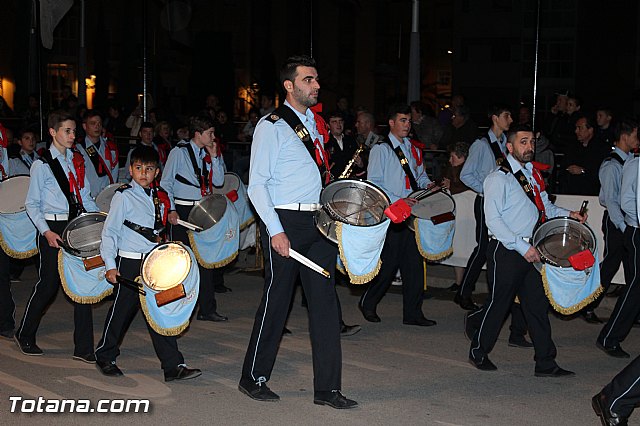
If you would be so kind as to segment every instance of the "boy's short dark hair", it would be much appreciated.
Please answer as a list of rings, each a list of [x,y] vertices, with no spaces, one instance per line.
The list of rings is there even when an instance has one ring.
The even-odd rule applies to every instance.
[[[74,121],[74,117],[69,113],[63,110],[57,110],[50,113],[48,117],[48,128],[52,128],[56,131],[59,130],[63,122],[69,120]]]
[[[145,128],[149,128],[153,130],[154,128],[154,124],[148,121],[144,121],[146,122],[142,122],[140,127],[140,131]]]
[[[215,127],[213,119],[208,116],[201,115],[201,116],[192,117],[190,120],[189,127],[190,136],[193,138],[196,132],[202,133],[210,128]]]
[[[410,106],[404,103],[394,103],[396,104],[392,104],[388,111],[387,119],[390,120],[395,120],[397,115],[400,114],[409,115],[411,114],[411,110]]]
[[[158,153],[153,147],[143,146],[138,146],[131,151],[130,162],[130,166],[137,162],[144,164],[152,164],[158,167],[160,162]]]
[[[487,116],[491,121],[491,117],[494,115],[498,117],[504,112],[509,112],[510,114],[512,110],[510,106],[506,104],[501,103],[497,103],[490,106],[487,110]]]
[[[619,142],[621,135],[632,135],[633,131],[638,129],[638,121],[631,117],[625,117],[617,123],[614,128],[614,140]]]
[[[83,118],[83,123],[85,123],[89,120],[88,119],[96,116],[100,117],[101,121],[103,121],[103,117],[101,112],[99,110],[95,109],[91,109],[87,110],[82,118]]]

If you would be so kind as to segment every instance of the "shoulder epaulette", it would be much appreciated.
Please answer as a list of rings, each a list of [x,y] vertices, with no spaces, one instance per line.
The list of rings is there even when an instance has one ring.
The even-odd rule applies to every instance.
[[[176,146],[180,148],[185,148],[189,146],[190,146],[190,142],[184,141],[179,141]]]
[[[270,113],[266,118],[266,120],[272,123],[274,123],[282,118],[277,114],[273,113]]]
[[[128,184],[124,184],[122,185],[116,189],[116,192],[118,192],[122,193],[124,190],[132,188],[132,186]]]
[[[507,175],[512,172],[507,168],[503,166],[500,166],[498,170],[502,172],[506,175]]]

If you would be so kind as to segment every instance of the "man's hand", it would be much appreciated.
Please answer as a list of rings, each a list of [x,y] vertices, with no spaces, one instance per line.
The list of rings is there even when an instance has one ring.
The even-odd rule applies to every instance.
[[[569,165],[566,170],[571,174],[576,175],[584,174],[585,173],[585,169],[583,167],[576,165]]]
[[[443,178],[442,181],[441,186],[442,186],[448,190],[450,190],[450,179],[446,178]]]
[[[117,276],[120,276],[120,274],[118,270],[114,268],[115,269],[111,269],[106,272],[105,277],[110,283],[116,284],[117,282]]]
[[[359,168],[363,168],[364,167],[364,163],[359,154],[355,159],[355,163]]]
[[[528,250],[523,257],[529,263],[540,262],[541,260],[539,252],[532,245]]]
[[[588,218],[588,214],[586,213],[583,215],[579,215],[581,214],[577,211],[571,211],[570,213],[570,217],[574,219],[576,219],[580,221],[580,223],[584,223],[587,219]]]
[[[176,211],[173,211],[169,213],[167,217],[168,222],[172,224],[173,225],[177,225],[177,220],[178,222],[179,217]]]
[[[284,257],[289,257],[290,242],[288,238],[284,232],[281,232],[271,237],[271,245],[275,251],[279,254]]]
[[[59,244],[58,243],[59,239],[60,241],[62,240],[60,236],[56,233],[50,230],[47,230],[43,235],[47,240],[48,243],[50,247],[56,248],[60,248]]]

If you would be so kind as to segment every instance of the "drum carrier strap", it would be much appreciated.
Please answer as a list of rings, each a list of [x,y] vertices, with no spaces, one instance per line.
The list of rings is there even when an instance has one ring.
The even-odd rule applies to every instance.
[[[494,155],[496,163],[497,166],[501,166],[506,158],[500,147],[498,142],[492,142],[489,134],[488,132],[485,136]]]
[[[520,168],[515,174],[513,172],[509,161],[504,161],[501,165],[499,170],[506,174],[512,173],[520,185],[527,196],[536,207],[539,213],[537,223],[536,221],[536,226],[546,221],[546,215],[541,198],[538,203],[539,194],[536,195],[533,187]],[[541,192],[544,190],[541,186]]]
[[[77,199],[76,195],[70,192],[69,181],[59,161],[54,161],[50,150],[46,149],[41,156],[40,159],[43,163],[48,164],[52,172],[59,187],[67,200],[69,207],[68,219],[69,221],[73,219],[86,211],[81,203]]]
[[[166,229],[162,221],[162,218],[160,214],[159,202],[156,189],[152,190],[153,201],[155,210],[155,217],[154,228],[151,228],[140,225],[126,219],[123,223],[126,227],[139,234],[152,243],[158,243],[163,242]],[[118,188],[116,191],[121,193],[126,190],[132,188],[131,185],[125,184]]]
[[[303,143],[312,159],[317,166],[321,176],[322,186],[325,187],[328,182],[323,178],[330,173],[323,162],[317,163],[315,154],[316,148],[311,138],[309,131],[302,123],[300,119],[291,108],[283,104],[270,114],[266,119],[271,122],[274,123],[280,119],[283,119],[292,129]]]
[[[186,178],[180,174],[176,174],[175,179],[179,182],[186,185],[195,187],[200,189],[208,187],[208,178],[202,169],[198,166],[196,158],[190,143],[182,143],[177,145],[180,148],[186,149],[188,153],[194,172],[196,176],[200,181],[201,185],[200,186],[191,182]]]
[[[400,146],[394,148],[392,143],[387,137],[380,143],[384,143],[388,144],[395,153],[398,158],[403,169],[409,181],[412,191],[417,191],[420,189],[410,168],[408,159],[406,157]]]
[[[612,151],[609,156],[604,161],[614,159],[620,163],[622,165],[624,165],[624,161],[617,152],[613,151]]]
[[[110,172],[109,168],[104,161],[102,157],[99,153],[98,149],[93,145],[87,147],[86,140],[80,140],[78,143],[84,148],[88,155],[95,170],[98,177],[104,177],[105,175],[109,177],[110,184],[114,184],[114,180]],[[105,142],[100,142],[105,144],[105,149],[109,149]]]

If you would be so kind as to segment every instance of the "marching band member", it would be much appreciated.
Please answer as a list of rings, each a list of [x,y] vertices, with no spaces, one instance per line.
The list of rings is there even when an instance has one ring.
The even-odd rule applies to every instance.
[[[424,271],[422,258],[418,249],[414,234],[404,222],[399,224],[390,224],[381,256],[382,264],[380,271],[360,299],[359,306],[365,319],[371,322],[381,322],[376,312],[376,307],[387,291],[399,266],[403,280],[403,325],[430,326],[436,325],[436,321],[425,318],[422,311],[423,295],[423,277]],[[367,173],[369,180],[383,189],[392,203],[404,198],[410,206],[416,201],[407,198],[413,191],[427,187],[432,184],[424,168],[424,163],[418,164],[418,154],[407,137],[411,127],[411,111],[409,105],[397,104],[390,109],[388,117],[390,132],[387,138],[373,146],[370,152]],[[400,155],[409,161],[404,167]]]
[[[175,149],[171,150],[161,180],[161,185],[168,193],[175,210],[169,213],[168,220],[172,224],[171,231],[172,240],[182,242],[186,245],[191,246],[186,229],[176,224],[178,219],[187,220],[190,212],[195,204],[204,196],[211,194],[213,186],[221,186],[224,182],[224,166],[215,140],[214,125],[213,121],[208,117],[192,117],[190,124],[190,132],[193,138],[187,143],[180,143]],[[200,276],[199,305],[198,320],[219,322],[229,320],[226,316],[218,314],[215,293],[215,283],[221,276],[221,271],[207,268],[199,265]]]
[[[490,237],[487,255],[487,271],[490,294],[481,310],[466,315],[465,334],[472,339],[469,354],[470,363],[480,370],[489,371],[498,369],[487,357],[495,345],[504,320],[517,295],[520,300],[524,315],[530,330],[535,352],[535,375],[539,377],[554,377],[571,376],[575,373],[560,368],[555,361],[556,349],[551,336],[551,328],[548,316],[549,303],[545,295],[540,273],[535,268],[532,262],[540,262],[540,254],[528,241],[539,220],[559,216],[569,216],[583,222],[587,219],[576,212],[557,207],[548,200],[547,193],[541,185],[542,179],[535,176],[537,172],[531,164],[534,151],[534,134],[526,127],[518,127],[509,133],[506,146],[509,153],[500,168],[489,174],[483,184],[485,217]]]
[[[105,263],[107,280],[116,285],[118,275],[131,278],[138,275],[143,257],[155,247],[163,235],[170,204],[169,197],[162,188],[151,188],[160,170],[159,154],[151,147],[138,147],[131,151],[129,173],[132,177],[131,185],[124,185],[117,190],[112,200],[110,209],[102,231],[101,255]],[[116,364],[116,358],[119,354],[119,342],[138,310],[140,302],[138,291],[118,284],[114,301],[106,317],[103,335],[95,352],[97,367],[105,376],[122,376],[123,374]],[[200,376],[201,370],[188,368],[178,348],[176,336],[164,336],[158,333],[147,323],[152,342],[164,373],[165,381],[184,380]]]
[[[91,195],[95,198],[105,187],[118,181],[119,165],[119,152],[116,144],[110,140],[105,139],[102,135],[102,115],[96,110],[88,110],[83,119],[83,127],[87,136],[76,145],[79,152],[83,155],[86,165],[86,172],[91,188]]]
[[[15,157],[9,159],[9,175],[12,176],[21,174],[24,175],[29,175],[31,166],[35,160],[39,159],[39,155],[35,152],[36,144],[36,140],[35,133],[31,130],[26,129],[21,132],[18,139],[18,143],[21,149]]]
[[[154,129],[153,123],[149,122],[143,122],[140,127],[139,135],[141,139],[136,145],[136,147],[144,146],[151,147],[158,152],[159,157],[161,155],[165,157],[165,164],[166,162],[166,157],[167,153],[164,148],[162,149],[159,148],[154,141],[153,133]],[[132,178],[130,172],[131,156],[133,149],[129,151],[125,165],[125,181],[130,182]],[[164,163],[160,160],[160,174],[161,174]]]
[[[281,69],[280,80],[286,92],[286,100],[283,106],[261,119],[256,128],[252,145],[248,194],[262,221],[260,225],[265,263],[265,283],[246,354],[238,389],[253,399],[260,401],[277,401],[280,397],[266,385],[272,372],[298,273],[308,302],[309,325],[313,356],[314,386],[314,403],[339,409],[356,407],[358,403],[341,395],[341,352],[338,304],[333,282],[306,267],[302,267],[288,256],[291,247],[334,275],[338,248],[324,238],[315,226],[314,215],[318,209],[323,179],[328,178],[328,158],[313,112],[308,108],[317,104],[319,87],[315,60],[306,56],[295,56],[288,59]]]
[[[21,352],[26,355],[42,355],[43,351],[36,345],[36,333],[45,310],[56,295],[60,282],[58,270],[58,251],[62,233],[69,221],[85,211],[96,212],[98,208],[91,196],[91,187],[85,171],[85,161],[81,154],[73,149],[76,125],[72,116],[64,111],[54,111],[49,116],[48,121],[49,133],[53,139],[50,148],[31,166],[31,178],[25,204],[28,215],[40,233],[38,240],[38,249],[40,253],[39,278],[28,301],[21,324],[16,334],[15,339]],[[93,339],[92,305],[72,302],[74,307],[74,359],[89,363],[95,363]]]

